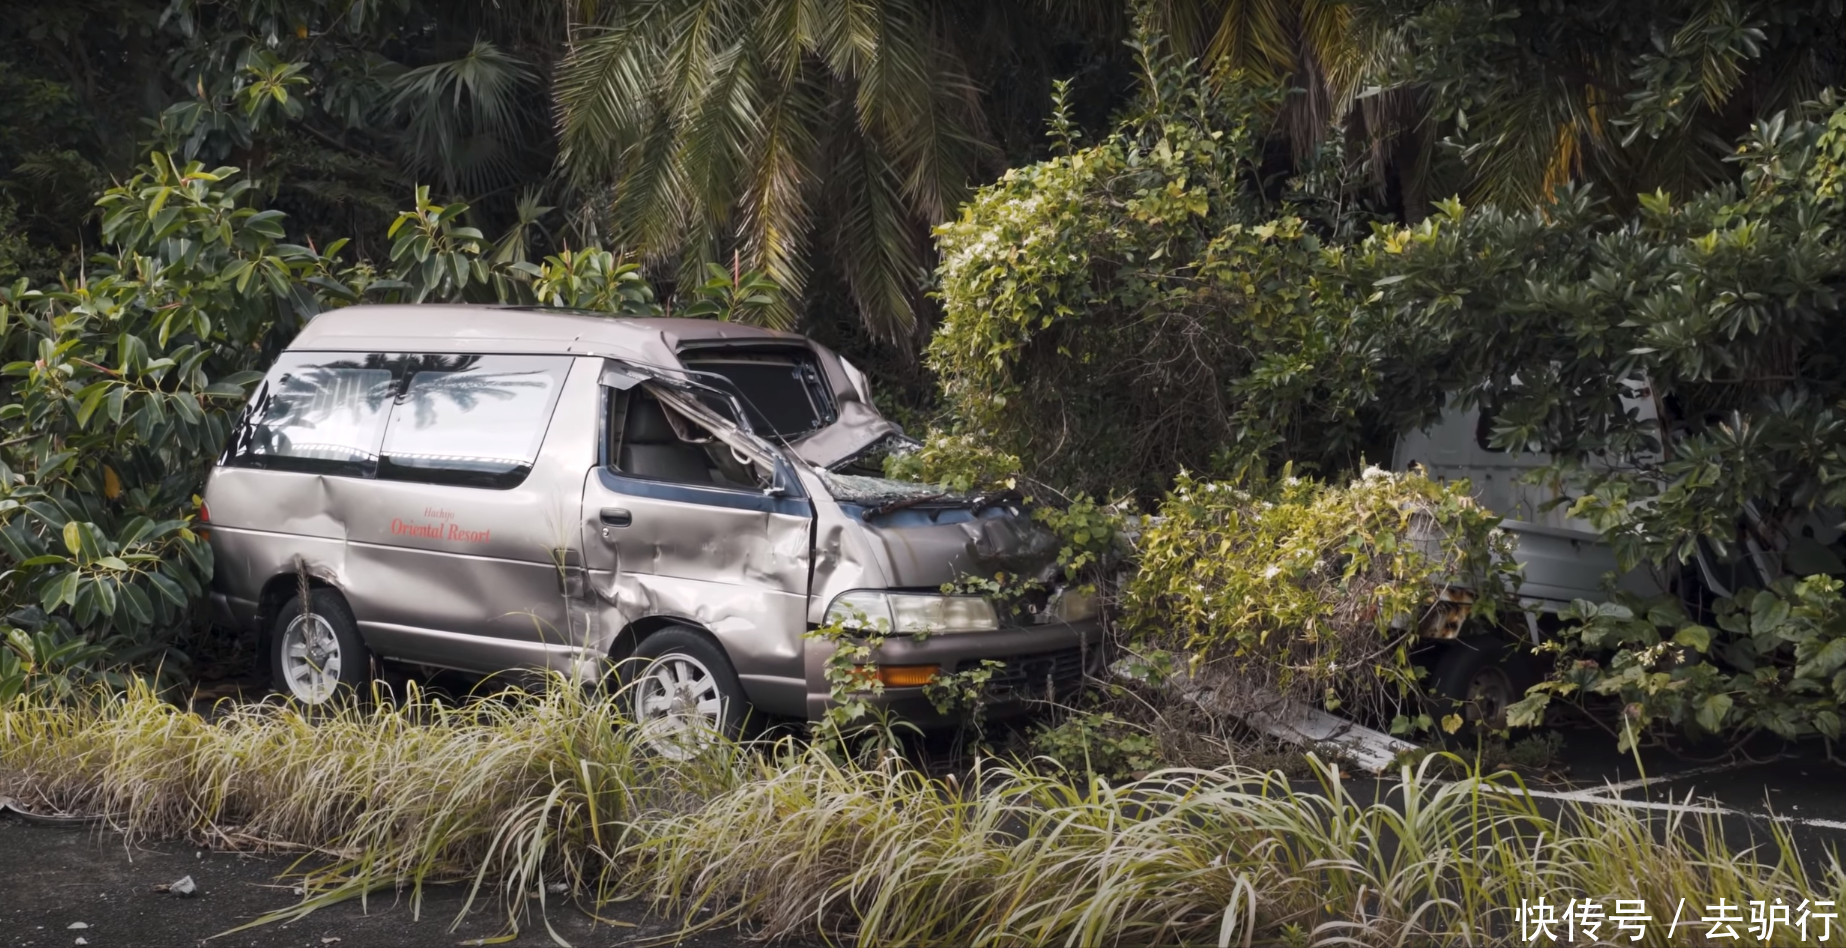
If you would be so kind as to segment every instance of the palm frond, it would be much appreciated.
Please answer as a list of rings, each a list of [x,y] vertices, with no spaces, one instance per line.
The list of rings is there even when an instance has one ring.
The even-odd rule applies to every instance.
[[[855,299],[871,307],[862,316],[878,333],[895,334],[915,322],[922,232],[964,196],[985,140],[977,92],[924,0],[636,0],[584,31],[558,70],[556,94],[562,174],[584,193],[606,189],[608,235],[656,266],[696,276],[708,260],[726,263],[733,248],[784,288],[775,318],[792,320],[801,305],[817,212],[816,194],[825,188],[831,232],[859,232],[872,242],[857,250],[870,268],[848,266]],[[844,163],[842,155],[859,156],[854,187],[827,176]],[[900,259],[905,272],[901,281],[889,278]],[[876,156],[876,174],[865,170],[866,155]]]
[[[589,33],[570,51],[558,69],[554,92],[561,168],[580,185],[616,174],[621,158],[644,139],[659,115],[657,68],[662,56],[642,10],[632,22],[601,28]]]
[[[924,220],[940,220],[966,196],[970,171],[983,147],[977,88],[944,51],[948,44],[939,36],[944,25],[920,19],[922,11],[903,3],[886,3],[881,21],[877,61],[857,85],[855,103],[862,128],[879,142],[903,172],[904,193]]]
[[[837,212],[836,254],[843,263],[851,295],[870,329],[887,340],[897,341],[915,328],[915,297],[924,272],[921,244],[904,201],[901,178],[889,161],[859,136],[841,136],[841,151],[831,189],[839,202]]]
[[[1213,61],[1222,61],[1232,68],[1241,69],[1259,82],[1278,83],[1289,78],[1296,66],[1295,13],[1290,0],[1226,0],[1220,14],[1217,28],[1206,53]]]
[[[822,91],[809,81],[794,81],[781,88],[759,113],[760,132],[750,162],[753,172],[741,202],[738,236],[751,266],[765,273],[784,290],[771,312],[778,321],[793,322],[791,302],[805,291],[810,270],[806,257],[812,246],[812,193],[818,183],[815,130],[825,118]]]
[[[460,58],[409,69],[389,81],[389,113],[405,123],[406,156],[410,165],[420,174],[435,176],[447,189],[478,188],[488,178],[509,168],[518,147],[523,118],[517,107],[519,93],[539,78],[527,63],[481,38]]]

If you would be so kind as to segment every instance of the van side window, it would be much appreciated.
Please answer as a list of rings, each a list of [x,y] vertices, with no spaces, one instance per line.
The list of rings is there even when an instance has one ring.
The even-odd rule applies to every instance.
[[[630,476],[674,483],[756,490],[768,486],[770,477],[696,422],[663,403],[641,387],[612,394],[610,443],[614,448],[609,454],[616,472]]]
[[[224,459],[227,465],[350,476],[370,476],[377,466],[380,431],[395,391],[395,374],[388,358],[381,355],[307,353],[283,354],[260,385],[245,410]]]
[[[556,357],[482,355],[412,355],[404,358],[401,392],[394,400],[384,434],[378,471],[379,478],[504,489],[519,485],[529,473],[547,430],[570,360]]]

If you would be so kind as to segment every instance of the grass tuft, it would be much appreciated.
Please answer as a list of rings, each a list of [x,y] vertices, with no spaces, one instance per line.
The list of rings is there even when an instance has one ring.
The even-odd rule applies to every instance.
[[[1047,775],[1045,767],[980,764],[963,779],[927,777],[895,758],[853,764],[792,740],[766,745],[724,745],[685,761],[648,753],[613,704],[564,686],[450,706],[413,688],[400,700],[312,715],[281,703],[221,707],[208,717],[176,708],[139,689],[68,707],[21,698],[0,711],[0,792],[43,810],[97,815],[131,836],[186,837],[220,847],[304,853],[296,867],[308,893],[297,907],[264,921],[301,916],[334,901],[405,889],[415,909],[427,884],[467,884],[470,907],[495,901],[513,930],[570,900],[591,911],[615,899],[648,898],[695,930],[740,924],[765,937],[813,935],[877,945],[1450,943],[1519,943],[1515,912],[1522,900],[1645,899],[1658,916],[1684,897],[1689,905],[1846,898],[1846,878],[1835,861],[1812,874],[1786,833],[1774,832],[1756,848],[1732,848],[1715,820],[1594,806],[1541,814],[1510,774],[1438,780],[1434,757],[1404,771],[1381,799],[1364,799],[1332,767],[1318,766],[1318,786],[1238,768],[1167,770],[1124,784]],[[1665,944],[1664,922],[1648,938]]]

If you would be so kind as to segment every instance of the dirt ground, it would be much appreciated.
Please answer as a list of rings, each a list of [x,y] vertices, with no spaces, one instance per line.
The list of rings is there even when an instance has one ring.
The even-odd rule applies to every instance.
[[[278,878],[290,861],[202,851],[181,843],[155,843],[130,848],[119,835],[93,828],[48,827],[0,816],[0,946],[147,946],[153,948],[284,946],[303,948],[369,948],[373,946],[457,946],[504,934],[506,928],[496,900],[450,929],[467,895],[459,886],[426,890],[420,921],[407,903],[384,893],[365,906],[355,901],[319,910],[300,922],[272,924],[230,934],[222,933],[299,901],[290,884]],[[549,920],[563,941],[573,946],[674,945],[703,948],[751,944],[741,932],[715,932],[676,942],[676,922],[649,915],[642,904],[607,906],[601,914],[615,924],[600,923],[572,906],[553,906]],[[555,945],[541,920],[530,918],[512,946]],[[180,898],[154,889],[189,875],[199,888],[195,897]]]

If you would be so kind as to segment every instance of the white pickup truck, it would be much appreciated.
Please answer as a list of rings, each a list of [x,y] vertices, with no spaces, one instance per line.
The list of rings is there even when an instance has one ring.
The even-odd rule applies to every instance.
[[[1621,589],[1643,595],[1676,594],[1693,606],[1730,593],[1735,587],[1761,585],[1783,575],[1841,571],[1839,516],[1809,517],[1792,526],[1757,522],[1743,532],[1741,547],[1748,553],[1739,563],[1721,563],[1704,551],[1682,571],[1668,572],[1645,566],[1622,572],[1610,546],[1588,522],[1568,516],[1555,485],[1529,482],[1527,474],[1552,462],[1547,454],[1510,452],[1489,446],[1489,427],[1478,408],[1451,407],[1432,426],[1399,438],[1391,467],[1401,471],[1420,466],[1428,476],[1443,482],[1467,480],[1478,503],[1502,517],[1503,527],[1517,539],[1514,556],[1522,571],[1518,595],[1522,612],[1508,623],[1536,646],[1556,624],[1556,614],[1577,599],[1596,601],[1606,598],[1609,578]],[[1427,643],[1432,693],[1462,703],[1466,717],[1491,724],[1503,719],[1505,708],[1543,675],[1546,666],[1526,649],[1515,648],[1511,637],[1472,623],[1444,622],[1424,626],[1445,639]],[[1624,405],[1644,422],[1657,417],[1652,397],[1640,388]]]

